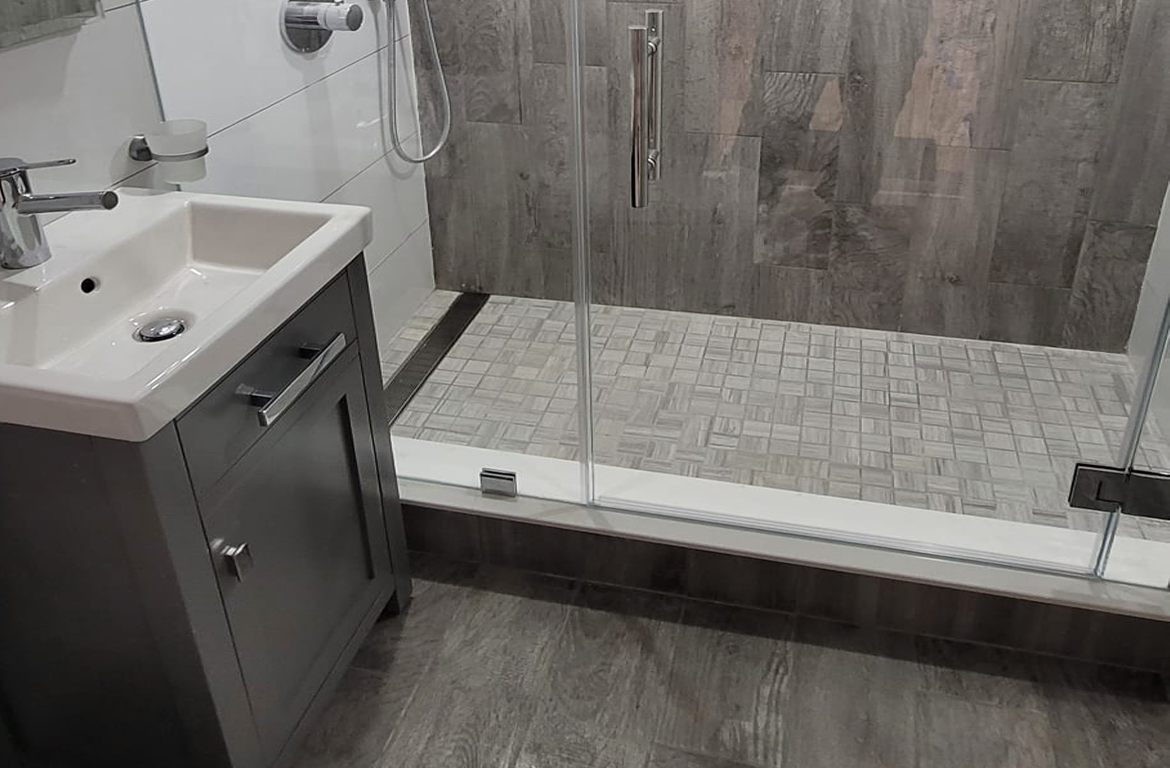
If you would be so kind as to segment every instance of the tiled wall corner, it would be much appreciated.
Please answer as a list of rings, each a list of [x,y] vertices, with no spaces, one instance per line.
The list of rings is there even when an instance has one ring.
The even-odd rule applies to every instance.
[[[418,101],[406,0],[394,1],[396,41],[390,42],[389,5],[381,0],[356,0],[366,15],[360,31],[336,34],[320,52],[303,56],[286,47],[275,21],[276,3],[239,2],[235,0],[150,0],[144,6],[144,17],[158,75],[166,116],[206,119],[211,131],[207,178],[184,187],[193,191],[362,205],[374,210],[374,239],[365,253],[380,342],[386,343],[435,286],[428,239],[410,238],[428,221],[424,167],[403,162],[392,151],[388,121],[397,115],[401,135],[412,154],[418,154]],[[389,77],[395,76],[398,105],[389,107]]]

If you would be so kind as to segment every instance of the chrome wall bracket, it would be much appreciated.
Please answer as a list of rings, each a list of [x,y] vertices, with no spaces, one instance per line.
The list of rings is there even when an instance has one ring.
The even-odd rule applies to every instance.
[[[482,494],[507,497],[514,497],[518,496],[517,487],[517,474],[513,471],[484,468],[480,475],[480,485]]]
[[[130,158],[140,162],[146,162],[158,160],[170,162],[194,160],[207,156],[210,152],[206,146],[193,152],[173,155],[160,155],[152,152],[145,134],[138,134],[131,138],[128,151]]]
[[[647,205],[647,184],[662,177],[663,63],[664,49],[663,24],[663,10],[646,11],[646,25],[629,26],[631,58],[631,205],[637,209]]]
[[[1107,512],[1119,511],[1124,514],[1170,521],[1170,475],[1145,470],[1127,470],[1123,468],[1079,463],[1075,469],[1068,502],[1072,507]]]

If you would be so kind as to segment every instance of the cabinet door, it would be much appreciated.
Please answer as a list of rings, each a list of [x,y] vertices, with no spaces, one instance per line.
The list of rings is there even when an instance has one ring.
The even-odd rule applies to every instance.
[[[393,591],[371,430],[356,345],[351,345],[226,476],[204,503],[203,515],[245,683],[262,743],[270,760],[275,758],[362,624],[379,610]]]

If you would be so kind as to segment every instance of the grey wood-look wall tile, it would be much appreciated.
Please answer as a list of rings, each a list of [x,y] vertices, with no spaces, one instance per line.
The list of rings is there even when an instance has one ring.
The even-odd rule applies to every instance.
[[[903,199],[913,202],[908,260],[908,271],[901,326],[903,331],[975,338],[980,333],[986,298],[986,288],[1008,168],[1008,153],[1004,151],[938,147],[926,153],[932,172],[928,192]]]
[[[508,765],[514,759],[535,712],[539,688],[548,668],[553,642],[561,634],[575,590],[574,583],[485,567],[481,572],[486,578],[458,609],[451,627],[435,657],[428,679],[420,684],[384,752],[379,768],[465,768]]]
[[[766,5],[768,11],[764,41],[765,57],[764,61],[766,70],[780,72],[839,73],[845,72],[845,51],[849,35],[850,17],[854,0],[774,0]]]
[[[752,274],[759,162],[759,139],[709,134],[669,133],[666,137],[661,181],[650,185],[650,204],[644,209],[631,209],[628,196],[628,155],[621,152],[622,137],[618,138],[611,166],[614,183],[612,199],[613,231],[611,265],[601,268],[608,284],[620,286],[615,303],[638,306],[716,313],[749,312],[742,287]]]
[[[1053,731],[1046,715],[1039,711],[973,702],[941,693],[921,692],[917,696],[917,749],[919,765],[946,766],[953,768],[974,768],[987,765],[1039,768],[1058,768],[1053,741]],[[979,723],[979,728],[972,728],[972,723]]]
[[[534,61],[545,63],[565,63],[567,54],[565,18],[569,0],[530,0]],[[585,65],[604,65],[608,47],[607,0],[579,0],[579,20],[582,38],[582,58]]]
[[[1170,5],[1162,0],[1135,0],[1132,29],[1118,85],[1117,108],[1109,134],[1110,140],[1103,158],[1092,208],[1093,219],[1145,225],[1156,225],[1170,174],[1170,153],[1165,151],[1170,142],[1170,67]]]
[[[644,766],[667,699],[666,690],[683,601],[658,595],[585,585],[552,652],[548,670],[538,696],[537,713],[520,751],[517,765],[592,768],[596,766]]]
[[[783,765],[807,768],[835,768],[839,766],[895,766],[932,765],[916,759],[917,712],[914,695],[922,683],[912,636],[801,618],[791,649],[791,677],[785,696],[784,749]]]
[[[762,318],[817,323],[829,322],[828,315],[831,285],[828,270],[784,267],[758,266],[745,277],[751,283],[742,288],[747,304],[751,309],[751,315]]]
[[[841,125],[841,84],[838,76],[801,73],[767,72],[764,76],[758,203],[754,250],[755,263],[779,266],[798,266],[822,269],[827,266],[832,230],[832,208],[836,187],[839,133]]]
[[[936,3],[877,0],[854,4],[849,45],[842,173],[850,182],[838,199],[851,202],[862,201],[867,179],[855,179],[845,174],[880,175],[880,159],[888,144],[899,139],[926,140],[940,145],[1006,149],[1011,139],[1018,99],[1018,86],[1026,56],[1016,30],[1020,20],[1018,0],[976,0],[971,3]]]
[[[1094,82],[1116,82],[1122,66],[1135,0],[1026,0],[1024,7],[1031,15],[1028,26],[1029,54],[1026,77],[1040,79]]]
[[[499,123],[519,123],[521,118],[520,105],[520,91],[522,76],[522,55],[531,56],[530,18],[527,0],[479,0],[473,3],[460,4],[460,73],[463,79],[466,115],[469,120]]]
[[[994,281],[1060,287],[1071,286],[1085,228],[1096,165],[1105,136],[1114,85],[1028,81],[1023,86],[1024,98],[1012,151],[1006,191],[997,231],[991,276]]]
[[[1008,340],[1019,343],[1060,346],[1070,293],[1069,289],[1040,286],[993,283],[989,287],[985,324],[982,338],[994,340]]]
[[[1103,222],[1090,222],[1079,260],[1062,341],[1065,347],[1120,352],[1126,349],[1156,228]]]
[[[904,206],[886,205],[868,206],[841,204],[836,206],[834,213],[832,247],[828,269],[829,282],[827,320],[835,324],[894,330],[899,328],[908,267],[907,261],[912,223],[912,211]]]
[[[760,131],[760,100],[764,63],[762,36],[765,25],[765,0],[690,0],[687,5],[685,37],[686,56],[685,111],[685,130],[734,135],[758,136]],[[664,43],[678,45],[680,41],[669,37],[669,31]]]
[[[463,15],[460,11],[464,4],[457,0],[428,0],[439,54],[444,71],[450,74],[459,74],[462,70],[461,43]],[[409,0],[409,11],[412,41],[423,41],[427,33],[423,22],[422,9],[418,7],[417,0]],[[429,71],[435,69],[429,49],[424,46],[414,45],[416,69],[420,71]],[[386,23],[383,18],[378,18],[378,23],[382,24]]]
[[[784,614],[755,612],[710,604],[692,603],[686,608],[678,637],[664,714],[658,740],[668,746],[767,768],[783,766],[784,752],[786,691],[793,671],[790,642],[797,620]],[[722,670],[735,667],[737,674],[729,677]]]

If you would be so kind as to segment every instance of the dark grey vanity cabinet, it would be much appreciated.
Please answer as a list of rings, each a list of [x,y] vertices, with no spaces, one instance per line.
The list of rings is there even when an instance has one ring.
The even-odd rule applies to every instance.
[[[359,258],[173,423],[145,443],[137,444],[0,424],[4,468],[0,475],[0,765],[27,768],[113,766],[263,768],[285,764],[379,614],[401,607],[409,596],[409,578],[364,267]],[[279,393],[296,383],[296,397],[271,399],[256,393]],[[267,424],[258,414],[268,404]]]

